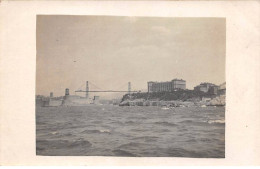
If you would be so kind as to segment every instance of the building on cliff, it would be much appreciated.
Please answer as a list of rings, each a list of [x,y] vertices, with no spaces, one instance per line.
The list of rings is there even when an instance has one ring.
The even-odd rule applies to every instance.
[[[194,88],[195,91],[201,91],[207,93],[207,92],[211,94],[217,94],[218,92],[219,86],[215,85],[216,84],[209,83],[203,82],[205,83],[202,83],[199,85],[195,87]]]
[[[226,82],[222,83],[220,86],[219,84],[218,95],[226,95]]]
[[[164,82],[157,82],[151,81],[147,82],[148,84],[148,92],[160,92],[164,91],[168,92],[173,91],[179,89],[186,89],[186,81],[182,79],[173,79],[172,81]]]

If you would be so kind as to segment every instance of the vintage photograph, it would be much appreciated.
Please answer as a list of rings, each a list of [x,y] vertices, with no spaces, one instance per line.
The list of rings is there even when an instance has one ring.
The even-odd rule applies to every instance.
[[[201,158],[225,158],[225,117],[226,95],[225,65],[226,53],[226,18],[180,17],[99,16],[67,15],[37,15],[36,30],[36,94],[35,98],[36,128],[36,155],[41,156],[104,156],[127,157],[178,157]]]

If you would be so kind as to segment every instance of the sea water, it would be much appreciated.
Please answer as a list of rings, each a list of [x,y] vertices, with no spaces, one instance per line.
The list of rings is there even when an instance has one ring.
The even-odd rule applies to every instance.
[[[72,107],[36,107],[36,155],[63,156],[124,156],[147,157],[184,157],[207,158],[225,158],[225,107],[180,107],[172,109],[163,109],[160,107],[144,107],[140,106],[132,107],[127,106],[123,107],[110,105],[88,105],[90,106]]]

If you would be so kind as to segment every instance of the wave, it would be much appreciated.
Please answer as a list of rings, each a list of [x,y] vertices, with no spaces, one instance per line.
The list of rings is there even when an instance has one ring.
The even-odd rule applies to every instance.
[[[126,119],[139,119],[137,120],[143,119],[147,119],[147,117],[139,116],[132,116],[134,117],[129,117]]]
[[[40,121],[37,119],[35,120],[37,120],[36,125],[46,125],[48,123]]]
[[[57,135],[59,133],[56,131],[52,132],[50,132],[50,134],[55,135]]]
[[[225,120],[208,120],[207,123],[212,124],[224,124],[225,122]]]
[[[183,120],[185,121],[180,121],[180,123],[193,123],[193,121],[191,120]]]
[[[179,130],[179,132],[183,132],[190,131],[186,128],[181,127]],[[185,134],[181,133],[180,136],[183,136]]]
[[[72,147],[70,148],[75,147],[80,147],[78,146],[83,147],[89,147],[93,145],[89,142],[89,141],[81,139],[74,141],[69,143],[67,146],[68,147]]]
[[[99,124],[104,123],[102,121],[98,120],[92,120],[94,121],[89,121],[94,124]]]
[[[158,129],[160,130],[156,130],[156,132],[170,132],[172,130],[166,129]]]
[[[225,120],[213,120],[199,121],[185,120],[184,121],[180,121],[179,123],[192,124],[202,125],[215,124],[225,124]]]
[[[141,143],[131,142],[129,143],[120,145],[118,148],[120,149],[123,148],[128,148],[126,149],[132,148],[137,149],[139,147],[145,146],[148,144]]]
[[[190,140],[186,140],[185,142],[190,143],[196,143],[198,141],[195,139],[188,139]]]
[[[106,133],[110,134],[110,130],[106,129],[102,129],[98,130],[85,130],[80,133],[84,133],[89,134],[102,133]]]
[[[137,122],[131,121],[126,121],[125,124],[133,124]]]
[[[120,121],[113,121],[109,122],[109,124],[110,124],[123,125],[124,123]]]
[[[124,150],[117,149],[112,151],[114,152],[116,156],[120,156],[133,157],[137,157],[137,155]]]
[[[155,122],[155,124],[166,126],[177,126],[177,124],[172,123],[164,121],[162,122]]]
[[[88,141],[83,139],[79,139],[77,140],[71,140],[73,141],[65,140],[38,140],[36,141],[36,145],[38,150],[43,149],[44,149],[43,146],[46,147],[54,149],[63,149],[65,147],[69,148],[80,147],[89,147],[93,145]]]
[[[137,128],[133,129],[130,129],[130,131],[136,132],[140,132],[151,131],[149,129],[139,128],[135,129]]]
[[[199,141],[204,142],[211,142],[212,140],[213,139],[205,138],[200,138]]]
[[[143,136],[139,137],[136,137],[131,140],[144,140],[146,142],[152,142],[156,141],[159,137],[153,136]]]
[[[164,153],[169,154],[166,156],[173,157],[191,157],[200,158],[205,156],[205,153],[198,151],[188,150],[183,148],[179,148],[175,147],[177,148],[172,148],[166,149],[168,150]]]

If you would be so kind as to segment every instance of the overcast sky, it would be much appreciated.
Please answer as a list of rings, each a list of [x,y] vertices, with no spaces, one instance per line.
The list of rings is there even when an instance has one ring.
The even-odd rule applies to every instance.
[[[106,16],[37,16],[37,64],[36,87],[36,94],[48,95],[52,91],[55,96],[59,96],[64,95],[65,88],[69,88],[71,92],[78,89],[84,89],[84,85],[87,80],[99,87],[100,89],[123,90],[127,90],[127,82],[130,81],[133,89],[140,90],[147,89],[147,81],[169,81],[175,78],[181,78],[186,80],[187,88],[191,89],[195,86],[202,82],[210,82],[219,85],[225,81],[225,18],[174,18],[152,17],[128,17]],[[97,89],[97,88],[90,84],[90,89]]]

